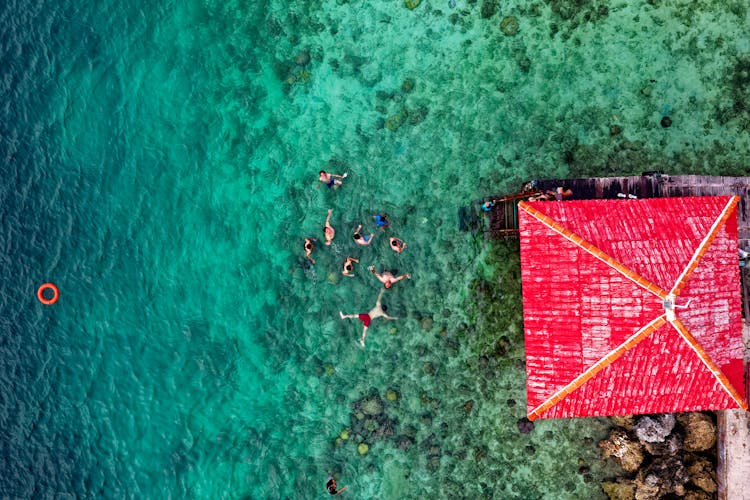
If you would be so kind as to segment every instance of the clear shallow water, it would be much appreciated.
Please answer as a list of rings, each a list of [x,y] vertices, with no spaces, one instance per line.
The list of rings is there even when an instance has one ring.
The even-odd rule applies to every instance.
[[[0,307],[0,491],[4,496],[302,498],[322,496],[329,471],[358,498],[405,497],[602,498],[596,480],[608,472],[598,461],[594,441],[605,431],[606,420],[541,421],[530,436],[515,427],[525,408],[517,261],[514,252],[459,230],[457,210],[484,195],[516,189],[527,178],[639,172],[656,168],[673,172],[746,174],[750,57],[743,4],[663,2],[610,5],[606,12],[596,4],[504,4],[488,19],[481,18],[482,3],[423,4],[411,12],[399,3],[328,2],[299,4],[247,3],[8,3],[0,10],[2,202],[2,303]],[[400,400],[384,404],[396,435],[371,442],[368,455],[359,457],[354,436],[337,446],[336,437],[351,425],[354,402],[376,391],[384,400],[387,388],[397,389]],[[372,324],[365,351],[356,346],[361,324],[338,319],[338,310],[356,314],[372,307],[380,286],[365,270],[369,263],[412,273],[413,280],[397,284],[384,299],[398,322]],[[370,214],[383,210],[391,214],[391,233],[408,241],[400,256],[387,249],[382,233],[369,248],[358,248],[349,237],[358,222],[372,229]],[[302,238],[319,237],[327,208],[334,208],[335,247],[318,246],[314,269],[303,265]],[[350,172],[342,190],[315,189],[318,169]],[[48,279],[61,287],[61,300],[51,308],[36,303],[35,288]],[[362,258],[356,279],[344,279],[338,270],[347,254]],[[504,15],[516,15],[520,31],[511,38],[498,29]],[[405,107],[409,116],[395,132],[381,126]],[[309,50],[310,62],[303,66],[293,63],[300,51]],[[590,483],[578,471],[581,461],[592,467]],[[668,130],[658,124],[665,113],[674,121]],[[404,435],[415,443],[407,449],[398,448]],[[413,91],[401,90],[407,78],[414,79]]]

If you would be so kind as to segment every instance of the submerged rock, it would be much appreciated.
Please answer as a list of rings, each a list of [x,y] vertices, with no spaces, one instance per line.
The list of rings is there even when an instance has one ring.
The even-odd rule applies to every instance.
[[[393,92],[388,92],[383,90],[380,90],[376,91],[376,98],[380,100],[390,100],[394,98],[395,93]]]
[[[520,70],[525,73],[528,73],[530,69],[531,63],[531,62],[530,58],[524,55],[522,55],[517,58],[517,62]]]
[[[380,424],[378,428],[371,434],[370,438],[371,440],[386,439],[390,437],[395,435],[395,427],[396,423],[395,420],[385,418]]]
[[[511,346],[509,339],[505,336],[501,336],[495,344],[494,351],[494,355],[498,357],[502,357],[506,355]]]
[[[399,393],[395,389],[389,388],[386,392],[386,399],[389,401],[397,401],[399,398]]]
[[[486,19],[490,18],[496,13],[497,9],[497,0],[484,0],[481,5],[480,12],[481,18]]]
[[[405,6],[410,10],[414,10],[421,2],[421,0],[404,0]]]
[[[410,125],[415,125],[421,123],[427,116],[429,111],[426,106],[420,106],[415,109],[409,112],[408,121]]]
[[[661,119],[660,123],[663,128],[668,128],[672,125],[672,121],[670,117],[669,116],[665,116]]]
[[[382,400],[378,394],[374,394],[361,400],[354,404],[358,410],[365,415],[373,416],[377,416],[382,414],[384,410],[384,405]]]
[[[357,448],[358,454],[361,456],[366,455],[369,451],[369,445],[366,443],[360,443]]]
[[[310,54],[308,50],[302,50],[296,55],[294,60],[297,65],[302,66],[306,66],[310,61]]]
[[[404,430],[404,435],[413,439],[415,439],[418,432],[418,428],[412,425],[408,425]]]
[[[407,450],[411,448],[414,444],[414,439],[410,437],[405,435],[402,435],[398,437],[397,441],[397,445],[398,449],[403,450]]]
[[[651,97],[652,94],[654,90],[654,84],[656,84],[656,80],[651,80],[645,84],[640,90],[641,94],[647,97]]]
[[[405,121],[408,116],[408,113],[404,107],[399,113],[392,115],[387,117],[385,121],[385,128],[393,132],[397,130],[403,125]]]
[[[421,326],[423,330],[428,331],[432,328],[433,324],[433,320],[431,317],[427,316],[428,317],[424,317],[421,321]]]
[[[526,417],[523,417],[517,421],[517,426],[520,432],[524,434],[528,434],[534,430],[535,424]]]
[[[502,20],[500,24],[500,28],[503,34],[507,36],[515,36],[519,29],[519,24],[518,19],[514,16],[505,16]]]
[[[401,86],[401,88],[402,92],[406,93],[410,93],[415,87],[415,80],[412,78],[406,78],[403,82]]]
[[[385,403],[380,397],[377,392],[373,390],[371,394],[357,401],[353,405],[352,412],[350,416],[350,432],[354,437],[355,442],[367,442],[371,443],[380,440],[386,439],[396,434],[396,428],[397,422],[385,413]]]

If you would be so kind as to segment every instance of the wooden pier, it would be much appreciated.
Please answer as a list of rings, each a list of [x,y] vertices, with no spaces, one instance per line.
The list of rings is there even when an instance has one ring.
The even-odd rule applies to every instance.
[[[633,197],[646,198],[701,196],[739,195],[741,199],[738,208],[739,222],[738,231],[739,247],[744,250],[750,250],[750,177],[696,176],[692,175],[674,176],[658,173],[648,173],[638,176],[572,179],[538,180],[533,192],[516,193],[509,196],[499,195],[488,198],[484,201],[495,200],[495,205],[489,213],[489,227],[486,235],[492,239],[518,238],[517,203],[526,199],[535,192],[554,191],[557,187],[566,186],[574,192],[570,199],[613,199]]]

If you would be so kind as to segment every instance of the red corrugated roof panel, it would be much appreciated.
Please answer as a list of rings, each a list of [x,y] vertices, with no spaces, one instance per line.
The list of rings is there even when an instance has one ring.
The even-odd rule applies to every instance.
[[[746,407],[743,397],[741,323],[737,244],[736,197],[701,197],[635,200],[600,200],[522,203],[519,212],[527,367],[528,410],[530,418],[669,412]],[[678,307],[667,313],[663,300],[671,298]]]

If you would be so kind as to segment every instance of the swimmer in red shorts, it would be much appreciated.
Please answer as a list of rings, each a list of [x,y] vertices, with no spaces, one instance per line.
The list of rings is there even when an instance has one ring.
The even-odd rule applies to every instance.
[[[364,324],[362,335],[360,342],[361,347],[364,347],[366,334],[369,326],[372,320],[381,317],[390,320],[395,320],[399,318],[392,317],[386,314],[387,309],[387,305],[381,305],[381,300],[385,291],[384,289],[379,292],[375,307],[367,313],[353,314],[345,314],[340,311],[340,317],[343,319],[358,319]]]

